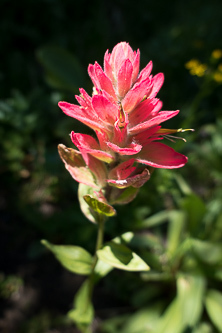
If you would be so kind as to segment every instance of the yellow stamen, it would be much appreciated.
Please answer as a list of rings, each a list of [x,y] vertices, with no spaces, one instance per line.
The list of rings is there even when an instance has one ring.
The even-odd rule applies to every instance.
[[[183,128],[177,129],[166,129],[162,128],[157,131],[157,134],[162,134],[163,137],[173,142],[175,142],[174,138],[175,139],[179,139],[184,141],[185,143],[187,139],[179,137],[170,135],[171,134],[183,132],[188,131],[194,131],[194,129],[181,129]]]
[[[175,129],[166,129],[162,128],[158,130],[157,133],[159,134],[163,134],[167,133],[165,134],[170,134],[189,131],[194,131],[194,129],[181,129],[183,128]]]
[[[125,126],[125,115],[124,111],[122,107],[122,105],[119,101],[118,105],[119,103],[119,128],[124,128]]]

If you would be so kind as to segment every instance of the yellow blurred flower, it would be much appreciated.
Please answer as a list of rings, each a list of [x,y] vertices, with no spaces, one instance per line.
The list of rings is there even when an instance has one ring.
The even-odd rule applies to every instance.
[[[214,59],[218,59],[222,58],[222,50],[220,49],[216,49],[211,53],[213,54],[211,54]]]
[[[222,83],[222,73],[217,71],[216,71],[213,76],[214,80],[219,83]]]
[[[222,64],[221,62],[218,66],[218,69],[221,73],[222,71]]]
[[[185,66],[189,71],[191,75],[195,75],[201,77],[204,75],[207,69],[207,65],[206,64],[202,64],[199,60],[195,59],[192,59],[186,63]]]
[[[198,66],[200,64],[199,60],[195,59],[192,59],[186,63],[185,66],[187,69],[193,69],[193,68]]]

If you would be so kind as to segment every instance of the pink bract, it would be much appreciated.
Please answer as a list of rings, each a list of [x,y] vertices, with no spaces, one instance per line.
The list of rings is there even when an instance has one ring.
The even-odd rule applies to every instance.
[[[164,81],[164,75],[161,73],[151,76],[152,66],[151,60],[143,70],[139,71],[140,61],[140,50],[133,51],[127,42],[121,42],[115,46],[111,53],[107,50],[104,57],[104,70],[97,62],[88,66],[88,72],[94,86],[92,97],[87,94],[84,89],[80,89],[80,96],[76,96],[79,105],[72,104],[65,102],[58,102],[64,113],[80,121],[96,132],[94,136],[71,132],[71,138],[79,153],[82,158],[81,166],[75,165],[73,161],[71,167],[63,154],[63,161],[74,179],[82,183],[88,168],[95,179],[87,177],[89,186],[103,188],[108,185],[118,188],[133,187],[137,188],[143,185],[150,177],[149,168],[165,168],[170,169],[183,167],[187,161],[187,157],[177,152],[172,148],[159,141],[170,131],[161,128],[161,123],[177,115],[179,111],[161,111],[162,103],[156,96]]]

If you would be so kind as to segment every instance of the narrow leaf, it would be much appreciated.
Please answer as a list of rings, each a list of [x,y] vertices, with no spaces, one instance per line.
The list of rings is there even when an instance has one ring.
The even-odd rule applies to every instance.
[[[201,199],[201,198],[194,194],[190,194],[192,195],[187,196],[182,203],[182,207],[186,212],[188,216],[188,227],[192,235],[195,235],[199,228],[205,213],[206,213],[206,207],[204,203]]]
[[[153,215],[142,221],[137,223],[136,226],[136,228],[140,229],[154,227],[159,225],[168,221],[171,215],[175,213],[174,212],[173,210],[171,211],[162,211],[158,213]]]
[[[184,224],[185,226],[185,219],[186,217],[184,212],[182,211],[172,211],[169,217],[170,223],[169,223],[167,239],[168,241],[168,254],[173,255],[174,253],[177,249],[181,242],[181,240]]]
[[[80,274],[83,275],[87,275],[91,273],[92,261],[93,260],[91,254],[82,248],[78,246],[60,245],[54,245],[45,240],[42,240],[41,243],[52,252],[60,263],[68,270],[74,273]]]

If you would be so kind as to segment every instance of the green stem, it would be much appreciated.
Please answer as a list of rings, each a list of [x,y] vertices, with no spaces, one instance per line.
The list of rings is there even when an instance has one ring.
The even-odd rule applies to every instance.
[[[98,261],[97,253],[96,253],[103,245],[104,232],[104,228],[105,218],[102,216],[100,214],[97,222],[98,224],[98,229],[96,245],[94,257],[94,261],[92,266],[92,270],[90,275],[89,277],[89,281],[88,298],[90,304],[91,302],[94,286],[96,281],[95,268]],[[90,333],[91,328],[89,326],[87,333]]]
[[[100,214],[100,221],[98,221],[98,232],[97,236],[96,251],[100,249],[102,247],[103,243],[104,231],[104,226],[105,220]]]
[[[94,257],[94,261],[92,266],[92,270],[89,278],[91,282],[91,292],[93,292],[94,281],[95,275],[95,269],[98,259],[97,255],[97,251],[103,246],[104,228],[104,226],[105,220],[103,216],[99,215],[98,222],[97,220],[98,226],[97,238],[95,252]]]

